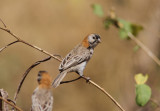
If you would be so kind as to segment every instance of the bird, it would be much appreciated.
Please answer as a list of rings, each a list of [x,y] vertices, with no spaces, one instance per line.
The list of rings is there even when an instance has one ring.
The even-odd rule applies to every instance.
[[[83,70],[85,69],[86,65],[92,56],[94,51],[94,49],[100,42],[101,44],[101,39],[100,35],[96,34],[90,34],[86,36],[80,44],[79,44],[72,50],[67,54],[60,64],[59,69],[60,73],[58,75],[54,80],[52,84],[52,85],[54,88],[58,87],[60,83],[66,75],[67,73],[71,72],[75,72],[81,76],[81,77],[85,75],[83,75]]]
[[[51,77],[48,73],[47,71],[39,71],[37,79],[39,85],[38,86],[34,91],[32,95],[32,104],[31,111],[52,111],[53,105],[53,98],[51,88],[52,88],[51,85]]]

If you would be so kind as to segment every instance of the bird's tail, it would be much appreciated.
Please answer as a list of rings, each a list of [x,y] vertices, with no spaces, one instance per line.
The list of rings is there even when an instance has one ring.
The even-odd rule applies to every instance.
[[[54,88],[58,87],[60,83],[67,73],[68,72],[64,71],[60,73],[53,82],[52,85]]]

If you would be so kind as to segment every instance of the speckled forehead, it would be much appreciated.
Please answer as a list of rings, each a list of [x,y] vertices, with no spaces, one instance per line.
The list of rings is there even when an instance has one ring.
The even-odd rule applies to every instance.
[[[89,37],[87,38],[93,38],[91,37],[95,36],[95,34],[91,34],[87,36]]]
[[[90,34],[88,37],[88,41],[90,42],[94,42],[94,41],[93,37],[96,36],[94,34]]]

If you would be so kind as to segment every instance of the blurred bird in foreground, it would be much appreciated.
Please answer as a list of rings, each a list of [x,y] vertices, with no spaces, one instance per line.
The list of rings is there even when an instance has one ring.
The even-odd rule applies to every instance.
[[[78,45],[72,50],[68,53],[61,63],[59,67],[60,74],[58,75],[52,84],[52,86],[56,88],[57,87],[68,72],[75,72],[81,76],[83,76],[83,70],[85,69],[86,65],[92,56],[94,51],[94,49],[101,41],[101,39],[99,35],[97,34],[91,34],[87,36],[86,36],[80,44]]]
[[[43,71],[39,71],[37,80],[39,85],[38,86],[34,91],[32,95],[32,106],[31,111],[52,111],[53,103],[53,98],[51,88],[51,76],[47,73],[49,72]]]

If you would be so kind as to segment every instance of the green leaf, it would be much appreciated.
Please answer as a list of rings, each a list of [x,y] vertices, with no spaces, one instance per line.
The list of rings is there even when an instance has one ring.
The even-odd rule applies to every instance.
[[[97,16],[102,17],[103,17],[104,13],[102,8],[101,5],[97,4],[94,4],[92,5],[93,11]]]
[[[115,23],[116,21],[114,19],[107,17],[104,22],[104,25],[107,30],[110,26],[111,25]]]
[[[139,84],[141,85],[137,85],[136,88],[136,101],[137,105],[142,106],[143,106],[150,100],[151,94],[151,89],[148,85],[144,84]]]
[[[128,35],[125,29],[119,29],[119,34],[121,39],[127,39],[128,37]]]
[[[139,50],[140,47],[137,45],[136,46],[135,45],[133,49],[135,52]]]
[[[148,79],[148,75],[146,75],[148,74],[144,75],[141,73],[135,75],[135,80],[138,85],[141,84],[145,84]]]
[[[131,22],[126,21],[122,19],[117,18],[119,19],[117,19],[119,25],[121,24],[122,26],[118,26],[121,28],[119,30],[120,38],[125,39],[129,39],[128,34],[129,33],[131,33],[135,36],[137,36],[140,31],[143,30],[143,27],[139,25],[130,23]]]
[[[132,30],[131,23],[122,19],[117,19],[120,25],[121,24],[122,24],[122,28],[121,26],[119,30],[120,38],[124,39],[128,39],[128,33],[131,32],[132,34]]]
[[[139,32],[143,30],[143,27],[140,25],[135,24],[131,24],[132,32],[133,35],[136,36],[137,36]]]

